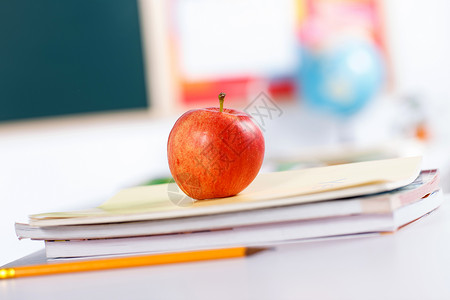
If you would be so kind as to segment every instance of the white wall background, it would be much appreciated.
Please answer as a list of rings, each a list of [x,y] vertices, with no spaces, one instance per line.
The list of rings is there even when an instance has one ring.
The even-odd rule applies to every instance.
[[[425,155],[425,163],[430,167],[440,168],[442,172],[444,191],[448,192],[448,186],[450,186],[450,57],[450,1],[444,0],[417,0],[413,1],[401,0],[383,0],[385,7],[388,38],[394,68],[395,80],[395,95],[417,95],[431,128],[432,136],[431,144]]]
[[[431,115],[431,119],[433,123],[433,128],[437,133],[444,143],[446,139],[450,139],[450,5],[450,1],[444,0],[417,0],[413,1],[401,0],[384,0],[388,38],[395,75],[396,93],[401,95],[415,93],[422,96],[427,109]]]

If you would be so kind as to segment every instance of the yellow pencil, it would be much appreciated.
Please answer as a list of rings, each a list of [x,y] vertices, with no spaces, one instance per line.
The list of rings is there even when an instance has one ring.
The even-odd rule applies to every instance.
[[[19,277],[46,275],[77,272],[101,270],[132,267],[145,266],[196,261],[228,258],[241,257],[251,255],[261,251],[266,250],[266,248],[258,248],[236,247],[237,248],[216,249],[174,253],[135,256],[79,261],[37,265],[23,266],[12,268],[0,269],[0,279],[18,278]]]

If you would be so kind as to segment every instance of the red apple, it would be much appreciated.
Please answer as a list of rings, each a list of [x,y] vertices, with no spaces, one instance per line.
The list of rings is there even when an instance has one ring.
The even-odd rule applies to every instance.
[[[219,94],[220,108],[214,107],[190,110],[182,115],[176,122],[170,133],[167,147],[169,168],[174,179],[178,186],[190,197],[198,200],[225,197],[236,195],[248,186],[254,179],[258,173],[263,161],[265,148],[264,139],[261,131],[248,114],[234,109],[223,109],[224,93]]]

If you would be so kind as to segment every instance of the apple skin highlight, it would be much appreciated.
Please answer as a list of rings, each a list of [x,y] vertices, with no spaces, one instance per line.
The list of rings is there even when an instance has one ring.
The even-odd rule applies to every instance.
[[[169,168],[175,181],[183,192],[192,198],[199,200],[232,196],[237,194],[247,187],[254,179],[260,170],[264,157],[265,148],[264,139],[261,131],[248,114],[234,109],[225,109],[221,112],[219,108],[207,108],[190,110],[182,115],[176,122],[170,133],[167,146]]]

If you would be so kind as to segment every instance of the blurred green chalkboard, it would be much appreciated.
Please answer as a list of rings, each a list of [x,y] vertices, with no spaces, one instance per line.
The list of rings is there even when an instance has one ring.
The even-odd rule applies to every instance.
[[[137,4],[135,0],[0,0],[0,121],[34,118],[91,112],[108,111],[148,107],[145,88],[144,72]]]

